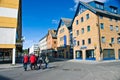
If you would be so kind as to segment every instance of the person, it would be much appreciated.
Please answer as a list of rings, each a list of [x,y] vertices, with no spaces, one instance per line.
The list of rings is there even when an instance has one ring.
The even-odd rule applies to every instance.
[[[35,59],[35,68],[37,71],[38,67],[37,63],[38,59],[38,56],[36,55],[34,55]]]
[[[34,54],[31,54],[30,57],[30,67],[32,71],[33,69],[33,65],[35,70],[35,66],[36,58]]]
[[[42,57],[38,57],[38,65],[39,63],[38,68],[41,69],[42,68],[42,64],[43,62]]]
[[[29,60],[28,59],[28,55],[26,53],[23,58],[23,60],[24,70],[27,71],[27,65]]]
[[[49,58],[48,60],[48,55],[46,55],[45,62],[45,68],[48,68]]]

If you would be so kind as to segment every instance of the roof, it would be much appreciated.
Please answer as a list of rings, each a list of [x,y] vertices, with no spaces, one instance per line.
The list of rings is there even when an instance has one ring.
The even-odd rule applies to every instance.
[[[80,4],[84,6],[91,11],[96,14],[105,14],[103,15],[108,16],[120,19],[120,14],[116,14],[109,12],[105,10],[101,10],[93,7],[90,5],[88,4],[91,2],[86,3],[81,1],[79,1],[78,7],[77,7],[75,15],[72,22],[73,24],[74,19],[76,16],[78,12]]]
[[[57,38],[57,34],[56,36],[57,30],[49,30],[48,33],[50,33],[52,37],[53,38]]]
[[[39,40],[39,42],[43,40],[43,39],[47,37],[47,34]]]
[[[67,27],[71,26],[71,23],[72,19],[68,18],[61,18],[61,19],[65,24]]]
[[[57,31],[58,33],[58,29],[62,26],[61,25],[63,21],[64,23],[68,29],[72,29],[72,19],[68,18],[61,18],[58,26]]]

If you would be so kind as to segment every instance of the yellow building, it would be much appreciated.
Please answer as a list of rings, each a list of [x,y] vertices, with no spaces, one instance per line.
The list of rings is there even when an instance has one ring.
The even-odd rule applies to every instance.
[[[72,58],[73,54],[73,49],[71,45],[72,43],[72,26],[71,25],[72,19],[66,18],[61,18],[57,29],[57,44],[58,42],[57,47],[58,47],[57,50],[58,54],[60,58]]]
[[[120,13],[118,8],[114,6],[106,6],[105,3],[102,3],[97,1],[93,1],[88,3],[82,2],[80,1],[77,8],[73,21],[72,27],[74,42],[74,59],[90,60],[94,60],[98,61],[103,60],[120,59]]]
[[[57,58],[57,34],[56,36],[57,31],[55,30],[48,30],[47,39],[46,38],[47,42],[47,52],[49,55],[50,56],[55,58],[56,56]]]
[[[0,0],[0,60],[12,60],[12,64],[15,64],[15,56],[17,52],[21,52],[22,50],[22,40],[21,42],[22,35],[22,31],[21,16],[21,7],[20,3],[21,5],[21,0]],[[17,40],[17,44],[16,42]]]

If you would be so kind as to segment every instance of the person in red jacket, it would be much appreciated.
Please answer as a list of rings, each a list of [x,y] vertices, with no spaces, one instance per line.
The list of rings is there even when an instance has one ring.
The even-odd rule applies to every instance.
[[[35,66],[36,58],[34,54],[31,54],[30,59],[30,67],[32,71],[33,69],[33,65],[35,70]]]
[[[28,55],[26,53],[23,58],[24,70],[27,71],[27,65],[29,60],[28,59]]]

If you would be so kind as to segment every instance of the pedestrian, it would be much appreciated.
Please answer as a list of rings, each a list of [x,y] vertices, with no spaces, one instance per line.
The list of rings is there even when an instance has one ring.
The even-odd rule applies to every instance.
[[[49,58],[48,60],[48,55],[46,55],[45,62],[45,68],[48,68]]]
[[[35,64],[36,58],[34,54],[31,54],[30,57],[30,67],[32,71],[33,69],[33,65],[35,70]]]
[[[43,62],[42,57],[38,57],[38,68],[41,69],[42,68],[42,64]]]
[[[24,70],[27,71],[27,65],[29,61],[28,56],[27,54],[24,54],[23,61]]]

